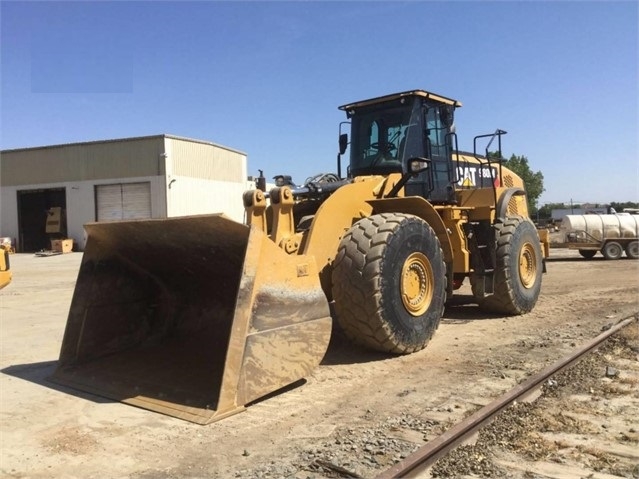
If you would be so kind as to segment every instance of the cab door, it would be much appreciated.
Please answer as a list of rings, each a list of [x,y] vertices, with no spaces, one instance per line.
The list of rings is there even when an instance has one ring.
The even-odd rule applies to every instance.
[[[455,202],[454,187],[454,172],[451,155],[450,134],[450,127],[452,123],[452,110],[446,105],[424,105],[423,124],[423,148],[425,157],[431,160],[430,168],[416,178],[409,180],[406,186],[406,194],[410,196],[421,196],[433,203],[440,204],[450,204]]]

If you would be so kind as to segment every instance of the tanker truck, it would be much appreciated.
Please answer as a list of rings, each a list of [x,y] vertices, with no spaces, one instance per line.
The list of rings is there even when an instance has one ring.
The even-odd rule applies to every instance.
[[[564,234],[568,249],[577,249],[584,259],[592,259],[599,250],[606,259],[620,259],[625,251],[627,257],[633,259],[639,259],[639,215],[625,213],[603,214],[568,215],[563,218],[560,229]]]

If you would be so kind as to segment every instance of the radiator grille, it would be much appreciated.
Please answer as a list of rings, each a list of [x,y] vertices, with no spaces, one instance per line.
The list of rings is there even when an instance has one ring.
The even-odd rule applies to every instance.
[[[509,188],[514,186],[514,181],[512,175],[504,175],[503,178],[504,186],[509,187]]]
[[[518,201],[516,196],[514,196],[510,198],[507,209],[507,212],[509,216],[515,215],[519,215]]]

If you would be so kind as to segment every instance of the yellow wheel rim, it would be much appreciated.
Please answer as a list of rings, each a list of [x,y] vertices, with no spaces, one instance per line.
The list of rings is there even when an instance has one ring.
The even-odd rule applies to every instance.
[[[534,285],[537,275],[537,267],[536,254],[533,245],[530,243],[525,243],[522,248],[519,255],[519,276],[523,286],[528,289]]]
[[[434,278],[431,265],[427,257],[423,254],[419,252],[414,252],[406,260],[402,268],[400,287],[402,301],[407,311],[412,315],[417,317],[423,314],[428,308],[432,300],[434,287]]]

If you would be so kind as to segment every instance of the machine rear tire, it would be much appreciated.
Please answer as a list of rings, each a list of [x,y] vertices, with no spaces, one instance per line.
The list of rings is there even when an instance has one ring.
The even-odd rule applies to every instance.
[[[365,218],[357,222],[342,238],[333,266],[332,278],[335,309],[340,326],[351,340],[372,349],[388,353],[403,354],[415,352],[424,348],[437,328],[443,313],[446,295],[446,269],[440,244],[436,234],[426,222],[413,215],[390,213],[384,213]]]
[[[597,251],[595,250],[585,250],[582,249],[578,250],[580,255],[584,258],[587,259],[591,259],[596,255]]]
[[[515,315],[524,314],[531,311],[536,303],[540,294],[543,270],[541,245],[535,226],[530,220],[519,216],[512,216],[497,221],[494,226],[496,237],[496,266],[494,274],[494,293],[483,297],[477,294],[475,285],[478,279],[471,276],[471,283],[473,291],[481,309],[488,312]]]
[[[617,242],[612,241],[606,243],[602,249],[602,253],[606,260],[617,260],[621,258],[623,251],[621,244]]]

